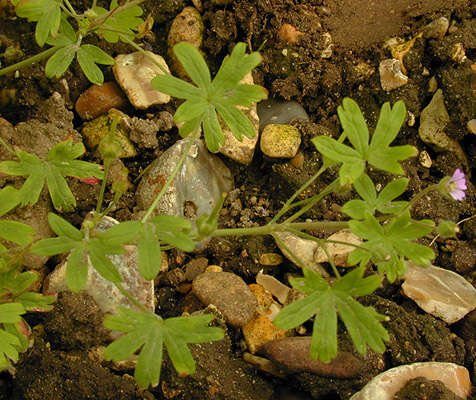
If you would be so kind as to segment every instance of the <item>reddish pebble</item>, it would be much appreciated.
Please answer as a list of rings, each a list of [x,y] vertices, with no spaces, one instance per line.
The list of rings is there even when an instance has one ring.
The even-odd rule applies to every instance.
[[[107,112],[112,108],[119,108],[125,105],[127,100],[118,85],[113,82],[107,82],[100,86],[96,85],[92,86],[79,96],[78,100],[76,101],[75,108],[80,117],[84,120],[89,120],[97,117]]]
[[[303,33],[296,29],[293,25],[286,23],[281,26],[279,33],[279,35],[281,39],[289,44],[296,44],[300,37]]]

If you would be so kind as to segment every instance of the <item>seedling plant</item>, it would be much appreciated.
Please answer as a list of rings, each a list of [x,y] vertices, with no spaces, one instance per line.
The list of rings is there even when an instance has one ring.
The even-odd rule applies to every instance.
[[[27,225],[7,220],[0,220],[0,238],[10,242],[10,247],[0,246],[0,366],[4,368],[18,359],[18,352],[26,350],[27,336],[21,315],[27,311],[49,310],[54,298],[27,291],[35,279],[32,272],[22,272],[21,258],[28,253],[44,256],[66,254],[66,283],[72,292],[79,292],[86,286],[88,270],[91,266],[105,279],[113,283],[130,301],[130,307],[120,307],[117,315],[107,316],[104,323],[107,328],[124,333],[107,347],[104,358],[115,361],[125,360],[138,351],[135,377],[140,387],[159,384],[163,346],[179,374],[186,375],[195,372],[195,363],[187,344],[220,340],[224,334],[221,328],[209,326],[212,315],[197,315],[163,319],[135,299],[123,286],[123,278],[108,256],[124,253],[124,244],[137,245],[140,274],[146,279],[153,280],[159,272],[162,250],[177,248],[187,252],[193,251],[197,243],[213,236],[272,235],[302,269],[303,277],[290,279],[291,285],[308,296],[283,308],[273,322],[282,329],[292,329],[313,318],[311,357],[326,362],[336,357],[338,350],[338,318],[342,321],[357,351],[364,355],[368,347],[382,353],[389,336],[383,324],[387,317],[360,303],[358,298],[373,293],[386,277],[391,283],[405,274],[408,260],[424,267],[430,265],[434,255],[432,249],[415,241],[434,232],[446,237],[456,234],[457,226],[449,220],[437,226],[431,220],[414,220],[409,212],[417,200],[432,190],[437,190],[456,200],[462,200],[466,191],[465,175],[459,170],[436,185],[429,186],[409,200],[399,200],[409,186],[400,162],[416,155],[416,149],[409,145],[391,146],[405,120],[406,110],[402,101],[382,106],[376,127],[371,136],[359,106],[347,97],[337,111],[343,130],[339,138],[317,137],[311,140],[323,158],[322,167],[294,193],[266,225],[251,228],[219,229],[218,222],[223,196],[210,215],[200,215],[196,220],[164,215],[152,216],[157,204],[181,167],[193,143],[203,131],[208,150],[217,152],[225,140],[219,118],[227,125],[237,139],[254,136],[254,128],[238,106],[248,107],[266,97],[266,91],[258,86],[239,83],[243,77],[259,64],[261,57],[257,52],[246,55],[244,43],[238,43],[213,79],[201,54],[191,44],[179,43],[173,49],[193,82],[187,82],[167,74],[157,76],[152,82],[153,88],[185,100],[175,113],[175,122],[182,124],[179,132],[183,137],[191,136],[184,153],[153,202],[141,220],[121,222],[104,231],[97,227],[127,189],[127,179],[113,183],[114,201],[103,209],[103,200],[110,163],[120,154],[121,146],[114,134],[114,126],[98,147],[104,162],[104,171],[96,164],[78,160],[85,148],[70,139],[55,146],[44,160],[23,151],[15,151],[2,143],[17,161],[0,161],[0,172],[27,177],[20,190],[7,186],[0,191],[0,217],[17,206],[32,205],[37,201],[45,182],[55,208],[59,213],[74,210],[75,202],[64,176],[102,180],[100,194],[94,215],[78,229],[56,213],[49,213],[48,220],[57,237],[33,241],[34,231]],[[22,0],[16,2],[18,14],[37,22],[36,32],[37,42],[56,46],[55,55],[68,46],[75,48],[75,53],[87,77],[98,83],[103,80],[97,69],[84,62],[84,54],[100,54],[78,44],[78,38],[93,32],[110,41],[131,38],[139,12],[136,0],[120,6],[113,0],[109,12],[93,5],[92,9],[78,18],[66,1]],[[347,227],[363,241],[349,255],[348,264],[355,267],[342,276],[330,256],[329,261],[335,277],[332,283],[307,267],[280,239],[278,232],[289,232],[317,242],[327,253],[326,245],[334,241],[316,238],[305,231],[336,231]],[[325,221],[299,222],[299,218],[327,195],[353,189],[358,198],[346,202],[341,209],[350,219],[340,222]],[[322,192],[303,200],[298,200],[299,196],[330,167],[338,168],[338,176]],[[367,172],[369,167],[396,176],[379,192]],[[68,68],[69,62],[58,67],[52,56],[45,66],[48,76],[59,76]],[[66,17],[75,19],[81,33],[72,31]],[[130,22],[121,25],[119,16]]]

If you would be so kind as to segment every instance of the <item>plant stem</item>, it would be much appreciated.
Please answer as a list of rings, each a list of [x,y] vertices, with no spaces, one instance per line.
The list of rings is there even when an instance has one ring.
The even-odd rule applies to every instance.
[[[114,284],[119,291],[126,297],[129,298],[127,299],[142,311],[145,312],[151,312],[145,306],[138,301],[125,289],[122,286],[119,282],[114,282]]]
[[[106,13],[99,16],[95,18],[87,28],[87,32],[91,32],[99,27],[103,26],[107,19],[117,13],[119,13],[143,2],[144,0],[134,0],[129,2],[128,2],[121,6],[115,8],[115,9],[111,10]]]
[[[167,189],[173,181],[183,164],[193,144],[197,138],[201,130],[198,130],[190,135],[189,140],[185,149],[172,172],[156,197],[146,212],[141,221],[144,224],[149,218]]]
[[[101,186],[98,200],[96,206],[96,214],[100,214],[104,197],[104,196],[108,174],[110,169],[111,159],[107,157],[104,161],[104,177],[101,183]]]
[[[29,65],[42,60],[55,53],[62,46],[54,46],[36,55],[12,65],[11,65],[0,70],[0,76],[2,76],[15,71],[19,70],[28,66]]]

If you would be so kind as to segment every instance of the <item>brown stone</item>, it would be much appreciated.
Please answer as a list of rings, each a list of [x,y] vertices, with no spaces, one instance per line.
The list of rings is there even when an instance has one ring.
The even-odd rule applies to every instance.
[[[92,86],[80,95],[75,105],[76,113],[84,120],[89,120],[97,117],[109,111],[110,109],[123,107],[126,104],[127,100],[123,93],[117,84],[113,82],[107,82],[100,86],[96,85]]]

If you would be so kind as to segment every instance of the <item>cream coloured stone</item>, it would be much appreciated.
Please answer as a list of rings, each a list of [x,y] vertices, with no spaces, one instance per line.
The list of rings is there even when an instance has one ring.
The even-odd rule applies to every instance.
[[[408,77],[402,73],[401,68],[400,61],[396,59],[387,59],[380,62],[379,67],[380,80],[382,88],[386,91],[390,91],[400,87],[404,85],[408,82]]]
[[[347,257],[356,247],[362,243],[362,240],[354,234],[348,229],[344,229],[331,235],[327,239],[331,241],[336,241],[349,243],[355,245],[355,246],[338,243],[327,243],[327,251],[334,261],[337,266],[347,267]],[[319,263],[329,261],[327,254],[322,247],[318,247],[314,255],[314,260]]]
[[[362,390],[352,396],[350,400],[392,400],[395,394],[410,380],[419,377],[423,377],[429,380],[438,380],[442,382],[452,391],[458,396],[466,400],[469,395],[471,390],[471,383],[468,370],[463,367],[453,363],[439,362],[422,362],[406,365],[402,365],[388,370],[378,375],[368,382]]]
[[[115,59],[113,70],[116,80],[126,94],[133,106],[138,109],[146,109],[155,104],[164,104],[170,102],[170,96],[153,89],[151,85],[151,80],[158,75],[164,74],[164,71],[149,58],[151,57],[169,73],[169,69],[164,59],[159,55],[146,50],[147,56],[140,52],[123,55],[118,55]]]

